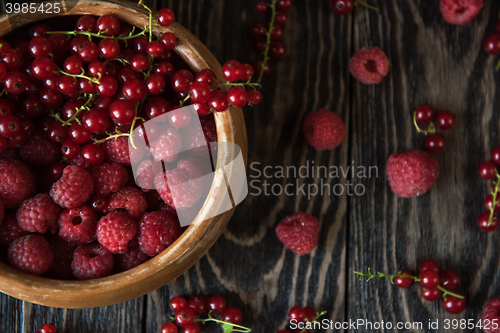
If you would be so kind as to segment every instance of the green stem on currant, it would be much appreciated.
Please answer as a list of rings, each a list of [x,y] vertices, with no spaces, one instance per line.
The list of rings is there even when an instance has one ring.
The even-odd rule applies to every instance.
[[[397,273],[398,274],[386,274],[379,272],[375,274],[372,274],[370,268],[369,268],[367,273],[366,274],[361,272],[354,271],[354,273],[360,276],[359,280],[363,280],[363,277],[368,277],[367,282],[374,278],[390,278],[391,284],[394,284],[394,278],[397,277],[404,277],[413,279],[416,282],[420,282],[420,279],[416,276],[409,275]],[[463,296],[447,290],[441,286],[439,286],[436,288],[443,292],[442,296],[443,298],[449,295],[459,298],[463,299],[465,297]]]
[[[94,33],[82,31],[50,31],[46,33],[49,34],[56,34],[77,35],[85,35],[89,37],[90,40],[92,37],[103,38],[112,38],[118,40],[124,40],[133,39],[140,36],[145,35],[146,30],[145,29],[138,33],[134,35],[133,34],[135,30],[135,27],[132,27],[132,31],[130,32],[128,36],[106,36],[101,33],[107,32],[105,31]]]
[[[413,112],[413,119],[414,125],[419,133],[422,133],[426,135],[434,133],[436,132],[435,126],[433,122],[430,122],[430,124],[426,130],[421,129],[418,125],[416,119],[416,112]]]
[[[185,106],[183,105],[190,99],[191,95],[189,94],[181,101],[180,101],[179,105],[181,106]]]
[[[496,71],[499,71],[500,69],[500,60],[499,60],[496,66]]]
[[[266,33],[266,47],[263,53],[263,59],[260,65],[261,66],[258,80],[259,84],[262,80],[263,75],[265,66],[267,62],[270,59],[269,54],[269,50],[271,42],[271,35],[274,28],[274,24],[276,13],[276,4],[278,0],[272,0],[272,2],[267,4],[271,9],[271,19],[268,30]]]
[[[147,28],[148,28],[149,34],[149,42],[153,41],[152,40],[152,24],[153,26],[152,19],[152,12],[150,8],[146,5],[144,4],[143,0],[140,0],[137,5],[140,6],[144,7],[149,13],[149,24]]]
[[[73,77],[76,81],[76,78],[81,78],[86,79],[90,82],[97,84],[100,84],[100,75],[99,73],[99,77],[95,78],[84,75],[85,71],[83,68],[81,74],[71,74],[59,69],[59,72],[64,75]]]
[[[355,0],[354,3],[354,5],[361,5],[368,8],[376,11],[380,11],[379,8],[375,7],[376,6],[368,5],[368,4],[364,2],[359,0]]]
[[[235,332],[239,332],[248,333],[253,331],[249,328],[239,325],[224,321],[217,319],[212,317],[212,313],[210,310],[208,313],[208,318],[206,319],[196,319],[193,321],[202,323],[203,325],[207,322],[215,322],[221,324],[225,333]]]
[[[496,182],[493,190],[491,194],[492,194],[493,199],[492,202],[492,206],[488,209],[490,209],[490,215],[488,223],[488,227],[489,226],[492,224],[492,220],[494,216],[494,211],[496,206],[500,201],[498,198],[498,192],[500,188],[500,175],[497,170],[496,173]]]
[[[129,61],[125,59],[120,56],[121,57],[117,57],[113,59],[106,60],[102,63],[105,65],[111,62],[112,61],[117,61],[125,65],[131,64],[130,63]]]
[[[259,83],[253,83],[249,82],[250,80],[249,81],[240,83],[227,82],[222,84],[215,84],[209,87],[212,88],[232,87],[234,86],[245,87],[250,87],[254,89],[255,91],[257,88],[261,88],[261,84]]]
[[[82,124],[78,118],[78,115],[84,110],[88,110],[88,106],[92,100],[93,98],[93,94],[90,94],[87,100],[84,105],[81,106],[72,117],[67,120],[66,121],[61,118],[59,113],[55,114],[54,116],[57,120],[61,122],[63,126],[69,126],[71,125],[73,121],[75,121],[80,125]]]
[[[312,321],[308,321],[307,319],[306,326],[301,332],[300,330],[300,333],[304,333],[307,332],[307,323],[311,323],[312,324],[316,322],[317,322],[318,318],[326,314],[328,312],[326,311],[322,311],[321,313],[317,314],[317,315]]]
[[[7,93],[6,89],[4,87],[0,93],[0,97]]]

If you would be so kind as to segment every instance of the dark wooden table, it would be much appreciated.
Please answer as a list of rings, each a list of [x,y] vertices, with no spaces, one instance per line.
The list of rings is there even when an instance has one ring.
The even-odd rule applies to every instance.
[[[263,84],[264,99],[259,106],[244,109],[249,139],[249,164],[248,177],[275,184],[297,183],[295,178],[253,178],[265,167],[316,165],[378,167],[378,177],[307,178],[298,180],[300,184],[361,184],[366,190],[363,196],[326,194],[309,197],[301,193],[291,196],[255,195],[256,188],[237,209],[225,232],[205,257],[175,281],[143,297],[112,306],[91,309],[71,310],[43,307],[0,295],[0,332],[32,332],[44,322],[54,323],[59,332],[157,332],[170,315],[168,301],[173,295],[222,294],[230,304],[243,309],[243,324],[252,327],[254,332],[274,332],[288,327],[287,312],[294,304],[329,311],[325,317],[337,322],[362,319],[374,322],[422,322],[426,331],[443,332],[445,319],[479,319],[486,300],[500,295],[499,255],[500,231],[487,234],[477,227],[477,216],[483,211],[482,201],[490,189],[477,175],[478,164],[488,158],[491,147],[499,144],[500,98],[495,95],[500,83],[494,68],[498,57],[488,56],[482,49],[482,38],[494,30],[500,7],[497,1],[485,0],[484,8],[473,22],[463,27],[448,25],[440,15],[438,0],[368,0],[380,8],[380,13],[360,7],[352,14],[342,17],[333,13],[330,4],[321,0],[295,0],[289,15],[284,41],[289,49],[286,58],[273,65],[272,73]],[[399,198],[392,193],[385,176],[385,163],[390,154],[423,145],[424,137],[413,129],[411,111],[424,101],[440,109],[451,109],[457,116],[457,126],[447,134],[448,146],[444,153],[436,154],[442,173],[430,193],[411,199]],[[221,62],[233,58],[243,61],[253,61],[252,40],[249,36],[250,25],[265,19],[253,9],[256,1],[226,0],[171,0],[152,4],[156,8],[166,6],[175,10],[178,21],[200,38]],[[415,271],[420,261],[429,257],[437,260],[443,268],[457,269],[463,279],[459,290],[467,296],[466,312],[455,316],[446,313],[439,302],[422,300],[418,284],[402,291],[385,280],[359,281],[352,271],[382,271],[387,273],[405,269]],[[340,147],[330,152],[317,152],[307,145],[301,131],[302,117],[318,108],[327,108],[340,114],[347,125],[348,135]],[[275,235],[274,228],[283,217],[299,210],[318,216],[321,230],[319,244],[311,255],[299,256],[284,248]],[[360,84],[348,72],[348,61],[354,51],[365,46],[378,46],[386,52],[392,68],[381,84],[372,86]],[[427,330],[428,319],[440,321],[440,330]],[[204,332],[217,332],[218,328],[209,325]]]

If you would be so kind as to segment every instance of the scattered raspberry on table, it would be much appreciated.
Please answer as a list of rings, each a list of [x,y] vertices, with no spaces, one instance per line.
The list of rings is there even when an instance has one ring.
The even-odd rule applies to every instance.
[[[319,151],[324,150],[330,150],[335,148],[340,145],[340,144],[346,136],[346,127],[340,116],[328,110],[322,109],[317,109],[319,110],[309,113],[305,118],[302,127],[303,132],[306,139],[309,144]]]
[[[311,215],[301,212],[297,212],[286,217],[280,222],[276,228],[276,235],[285,246],[286,247],[296,253],[303,255],[310,253],[318,244],[319,231],[318,220]]]

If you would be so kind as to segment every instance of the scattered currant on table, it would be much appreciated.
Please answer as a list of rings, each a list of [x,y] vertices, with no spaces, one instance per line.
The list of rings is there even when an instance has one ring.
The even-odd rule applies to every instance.
[[[433,108],[428,104],[422,104],[413,111],[413,119],[414,125],[418,132],[427,135],[424,144],[425,150],[434,153],[438,153],[444,151],[446,147],[446,139],[444,135],[440,133],[436,133],[436,127],[433,121],[434,119],[438,128],[444,131],[447,131],[453,128],[455,124],[455,116],[450,110],[442,110],[436,114]],[[418,124],[428,125],[426,129],[422,129]]]
[[[498,166],[500,163],[500,146],[497,146],[492,149],[491,154],[492,160],[482,162],[479,167],[479,174],[481,178],[488,181],[492,181],[492,189],[490,194],[483,201],[484,208],[489,210],[479,215],[478,220],[478,224],[481,229],[485,231],[492,231],[498,228],[499,222],[497,214],[500,210],[500,197],[499,193],[500,185],[500,175],[498,171]]]
[[[420,263],[418,270],[419,274],[416,276],[412,275],[409,271],[405,270],[400,271],[396,274],[386,274],[379,272],[372,275],[370,268],[367,273],[353,272],[359,276],[361,281],[364,277],[368,277],[367,282],[374,278],[389,278],[391,282],[400,288],[405,289],[411,286],[413,282],[420,282],[421,296],[428,301],[435,301],[441,298],[443,307],[447,312],[454,314],[461,313],[465,307],[465,297],[460,293],[454,290],[460,286],[460,277],[458,273],[452,269],[448,269],[441,271],[438,263],[432,259],[426,259]]]
[[[41,325],[39,329],[34,333],[56,333],[56,330],[54,326],[50,324],[46,323],[46,324]]]
[[[290,322],[294,325],[299,327],[293,332],[299,333],[303,333],[308,332],[309,329],[313,329],[314,323],[318,322],[319,318],[327,313],[326,311],[318,312],[312,307],[306,307],[294,306],[289,310],[288,315]],[[291,333],[287,330],[282,330],[277,333]]]
[[[336,13],[340,15],[346,15],[350,13],[354,10],[354,6],[361,5],[370,9],[377,11],[379,11],[379,8],[370,5],[362,1],[358,0],[324,0],[332,3],[332,7],[335,12]]]

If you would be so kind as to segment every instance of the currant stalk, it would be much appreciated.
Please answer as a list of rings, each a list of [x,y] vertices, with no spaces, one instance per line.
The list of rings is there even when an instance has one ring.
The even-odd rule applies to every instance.
[[[204,325],[207,322],[215,322],[221,324],[224,331],[224,333],[239,332],[248,333],[253,331],[249,328],[239,325],[217,319],[212,316],[212,312],[210,310],[208,313],[208,318],[204,319],[196,319],[193,321],[198,322],[199,322]]]
[[[418,126],[416,118],[417,113],[415,110],[413,113],[413,119],[414,125],[419,133],[422,133],[426,135],[431,134],[436,132],[435,126],[432,120],[426,130],[422,129]]]
[[[94,96],[95,95],[91,94],[87,96],[89,97],[88,98],[84,105],[81,106],[75,113],[72,117],[67,120],[63,120],[60,115],[60,113],[57,113],[52,115],[57,121],[61,122],[63,126],[70,126],[74,120],[75,121],[80,125],[81,125],[81,121],[78,119],[78,115],[83,111],[85,110],[89,110],[89,105],[91,102]]]
[[[370,268],[369,268],[367,273],[366,274],[361,272],[354,271],[354,273],[360,276],[359,280],[361,281],[364,277],[368,277],[367,282],[374,278],[390,278],[391,282],[391,284],[394,284],[394,279],[395,277],[399,277],[410,278],[414,280],[414,282],[420,282],[420,279],[416,276],[402,274],[401,275],[399,271],[398,274],[386,274],[379,272],[375,274],[372,274]],[[463,299],[465,297],[447,290],[441,286],[437,286],[437,290],[438,289],[443,292],[442,296],[443,298],[449,295],[459,298]]]
[[[85,75],[85,71],[83,68],[81,74],[71,74],[59,69],[59,73],[64,74],[62,75],[70,76],[76,79],[79,78],[87,79],[88,81],[96,84],[100,84],[100,81],[101,76],[100,72],[99,75],[97,78],[89,77]]]
[[[354,5],[361,5],[368,8],[376,11],[380,11],[379,8],[368,4],[364,2],[359,0],[355,0],[354,3]]]
[[[272,2],[267,4],[267,6],[271,8],[271,19],[268,30],[266,33],[266,47],[263,53],[263,59],[260,65],[260,71],[258,79],[259,84],[262,80],[264,69],[266,64],[270,59],[269,54],[269,50],[271,42],[271,35],[274,28],[274,25],[276,13],[276,4],[278,0],[272,0]]]
[[[99,31],[98,33],[94,33],[81,31],[50,31],[46,33],[49,34],[59,34],[74,35],[72,36],[79,35],[85,35],[89,37],[89,40],[92,40],[92,37],[101,38],[112,38],[116,40],[124,40],[133,39],[135,38],[146,34],[146,26],[145,29],[138,33],[134,35],[133,34],[135,30],[135,27],[132,27],[132,31],[130,32],[128,36],[106,36],[101,34],[107,31]]]
[[[500,188],[500,175],[497,170],[496,173],[496,182],[494,182],[494,187],[491,193],[493,198],[491,207],[489,207],[490,211],[490,215],[488,223],[488,226],[491,226],[493,217],[494,217],[494,211],[496,206],[500,201],[497,195]]]

